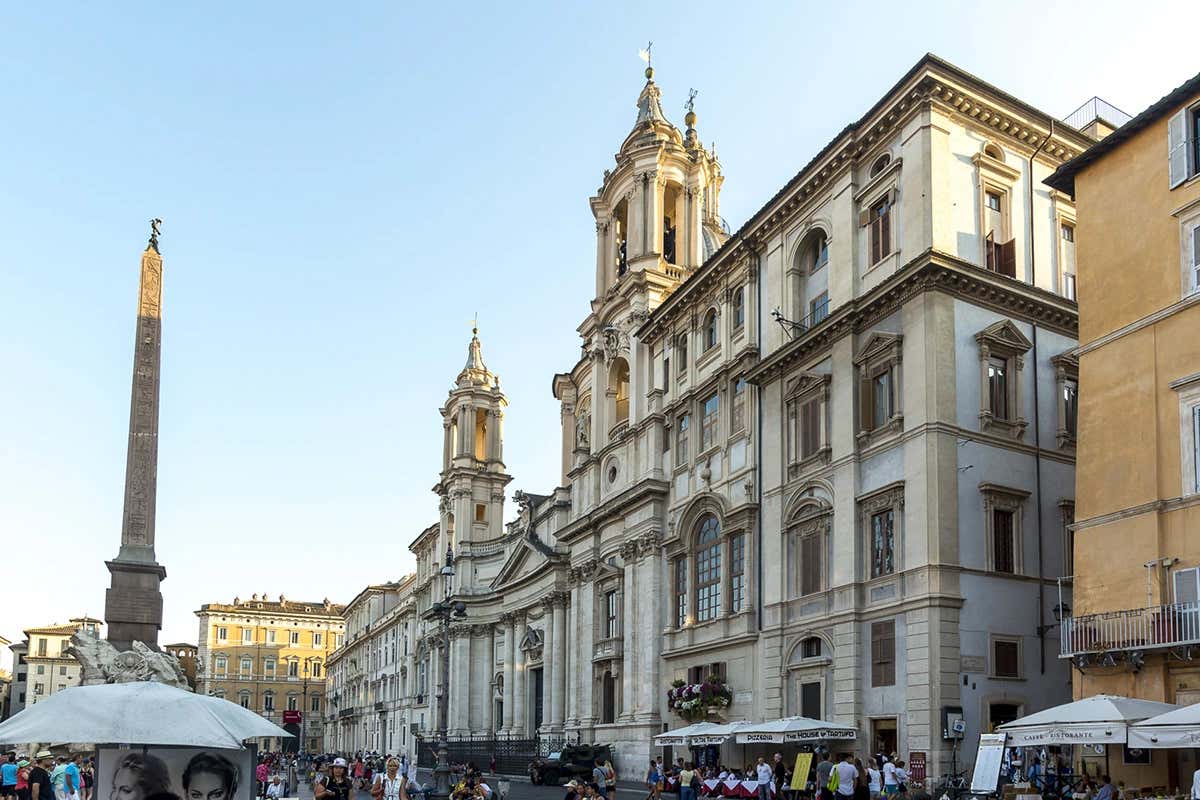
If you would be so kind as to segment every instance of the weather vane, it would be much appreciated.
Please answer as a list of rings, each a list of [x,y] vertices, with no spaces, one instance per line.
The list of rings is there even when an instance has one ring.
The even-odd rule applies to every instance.
[[[639,50],[639,58],[645,62],[648,67],[652,66],[651,61],[651,50],[653,45],[653,41],[649,41],[645,49]]]
[[[699,92],[693,88],[689,89],[688,99],[685,104],[685,108],[690,112],[694,112],[694,107],[695,99]]]

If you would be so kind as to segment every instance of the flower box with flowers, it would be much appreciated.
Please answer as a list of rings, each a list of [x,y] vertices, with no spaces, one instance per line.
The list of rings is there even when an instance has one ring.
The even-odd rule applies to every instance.
[[[733,698],[732,693],[723,680],[711,674],[704,682],[689,684],[681,680],[675,680],[668,692],[668,707],[678,715],[690,721],[696,721],[731,705]]]

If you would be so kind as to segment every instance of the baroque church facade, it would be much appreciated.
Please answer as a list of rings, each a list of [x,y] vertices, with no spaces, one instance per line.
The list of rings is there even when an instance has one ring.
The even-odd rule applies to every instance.
[[[440,658],[449,658],[449,736],[565,737],[613,745],[624,770],[647,762],[657,733],[686,724],[667,703],[672,682],[722,678],[732,694],[723,719],[765,720],[801,714],[856,728],[861,751],[925,752],[932,775],[948,768],[955,744],[952,720],[963,719],[967,741],[1008,718],[1070,699],[1069,668],[1057,658],[1054,618],[1069,602],[1077,362],[1072,203],[1040,182],[1091,140],[943,60],[926,55],[857,121],[851,122],[735,233],[720,218],[721,166],[700,143],[692,110],[682,131],[666,119],[651,69],[638,99],[636,120],[590,204],[596,223],[596,293],[580,326],[581,358],[552,382],[561,410],[561,479],[546,495],[516,491],[517,519],[505,525],[504,395],[475,335],[445,406],[439,519],[412,542],[416,575],[366,589],[346,610],[346,644],[328,661],[328,749],[414,752],[414,732],[430,737],[436,728]],[[443,655],[437,625],[422,614],[444,594],[441,572],[447,549],[455,555],[454,597],[467,607]]]

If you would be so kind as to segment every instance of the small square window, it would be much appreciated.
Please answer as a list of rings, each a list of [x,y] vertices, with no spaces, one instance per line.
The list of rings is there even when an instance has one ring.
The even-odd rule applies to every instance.
[[[1064,223],[1061,227],[1061,236],[1064,241],[1073,243],[1075,240],[1075,230],[1073,226]]]
[[[1021,678],[1020,659],[1020,641],[1016,639],[998,639],[993,639],[993,677],[1004,678]]]

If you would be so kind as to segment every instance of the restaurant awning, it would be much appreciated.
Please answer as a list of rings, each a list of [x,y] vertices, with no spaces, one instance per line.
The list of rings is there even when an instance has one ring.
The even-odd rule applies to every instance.
[[[1109,695],[1097,695],[1043,710],[1002,725],[996,730],[1007,734],[1007,746],[1024,746],[1054,744],[1121,744],[1127,742],[1127,730],[1132,724],[1177,709],[1175,705],[1140,699]]]
[[[692,736],[701,736],[707,734],[712,734],[723,727],[721,724],[706,722],[699,722],[684,727],[659,734],[654,737],[655,746],[684,746],[689,744]]]
[[[736,733],[736,742],[741,743],[779,743],[826,740],[856,740],[858,731],[854,728],[826,721],[797,716],[742,727]]]
[[[1130,747],[1155,749],[1170,748],[1193,748],[1200,747],[1200,703],[1180,708],[1149,718],[1130,726],[1128,730],[1128,743]]]

